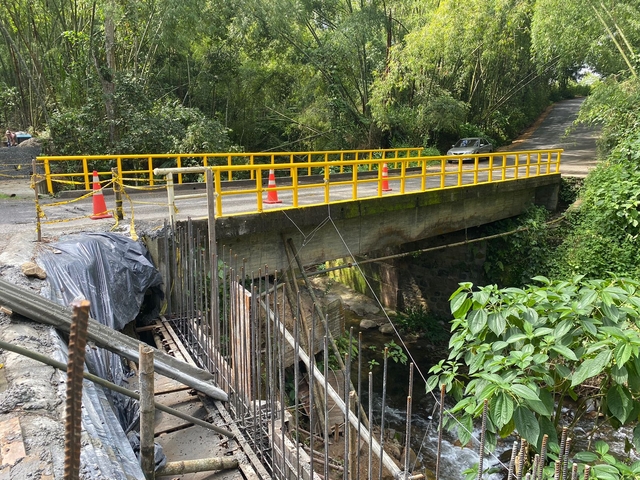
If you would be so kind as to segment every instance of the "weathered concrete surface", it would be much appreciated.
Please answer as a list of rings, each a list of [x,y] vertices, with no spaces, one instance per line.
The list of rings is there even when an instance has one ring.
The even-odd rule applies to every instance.
[[[550,209],[556,209],[560,178],[558,174],[548,176],[467,187],[460,187],[436,191],[337,204],[330,207],[313,207],[277,212],[216,219],[216,230],[219,252],[226,251],[246,262],[246,272],[256,272],[267,265],[270,271],[283,268],[287,263],[282,239],[291,237],[298,248],[303,263],[308,265],[338,258],[366,255],[367,253],[481,225],[521,214],[532,204],[543,205]],[[197,228],[206,230],[206,222],[197,222]]]

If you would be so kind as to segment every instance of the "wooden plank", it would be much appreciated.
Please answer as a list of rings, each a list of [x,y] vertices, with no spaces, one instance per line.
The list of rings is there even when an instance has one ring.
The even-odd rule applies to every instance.
[[[0,465],[6,465],[13,466],[20,460],[26,457],[26,456],[20,422],[18,418],[14,417],[0,423],[0,444],[1,448],[0,453],[1,458]]]

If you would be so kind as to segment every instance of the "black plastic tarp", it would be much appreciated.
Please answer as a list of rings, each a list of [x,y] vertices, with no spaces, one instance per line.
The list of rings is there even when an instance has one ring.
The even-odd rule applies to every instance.
[[[73,235],[62,241],[52,245],[40,255],[39,261],[47,273],[50,289],[49,298],[62,305],[68,305],[76,299],[83,298],[91,302],[90,315],[99,322],[116,330],[122,330],[125,325],[138,317],[138,323],[145,323],[157,316],[162,298],[162,277],[148,257],[146,249],[142,244],[124,236],[112,233],[91,233],[79,235]],[[144,311],[140,312],[144,302]]]
[[[90,316],[99,322],[116,330],[121,330],[131,321],[136,320],[136,324],[146,324],[158,316],[163,297],[161,286],[162,277],[152,263],[144,245],[118,234],[108,233],[88,233],[70,236],[59,242],[49,245],[39,254],[38,262],[46,271],[49,284],[48,297],[58,304],[69,306],[74,300],[85,299],[90,301]],[[128,367],[118,355],[101,348],[88,347],[86,353],[86,365],[91,372],[118,385],[123,385],[129,373]],[[115,409],[121,427],[126,433],[137,427],[139,417],[139,405],[128,397],[112,392],[106,391]]]

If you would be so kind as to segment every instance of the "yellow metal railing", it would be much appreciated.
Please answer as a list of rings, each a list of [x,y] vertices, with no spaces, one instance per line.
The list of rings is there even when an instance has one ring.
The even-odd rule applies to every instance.
[[[406,158],[392,158],[320,161],[226,166],[155,169],[154,174],[166,177],[169,200],[169,214],[172,222],[179,211],[178,201],[207,196],[203,194],[176,195],[174,191],[174,176],[201,174],[207,169],[212,170],[215,190],[215,213],[217,217],[322,205],[395,195],[513,180],[560,173],[561,149],[502,152],[461,157],[457,156],[414,156]],[[274,177],[275,186],[267,181],[270,172]],[[228,182],[228,178],[246,178]],[[183,208],[193,206],[193,201]]]
[[[349,161],[384,159],[392,166],[401,159],[420,157],[422,153],[422,148],[396,149],[347,150],[341,151],[301,152],[178,154],[99,155],[81,156],[40,156],[36,159],[43,165],[48,193],[53,194],[56,190],[54,183],[71,185],[65,188],[90,190],[92,181],[92,173],[95,169],[99,175],[111,175],[111,169],[115,167],[119,178],[126,184],[138,186],[143,185],[153,186],[163,181],[152,172],[159,168],[169,168],[227,166],[225,181],[234,181],[234,173],[243,172],[251,180],[255,180],[255,170],[233,168],[241,166],[252,167],[262,165],[305,164],[306,174],[311,175],[315,169],[328,162],[336,163],[342,174],[342,162]],[[180,184],[184,182],[183,174],[178,174],[176,183]]]

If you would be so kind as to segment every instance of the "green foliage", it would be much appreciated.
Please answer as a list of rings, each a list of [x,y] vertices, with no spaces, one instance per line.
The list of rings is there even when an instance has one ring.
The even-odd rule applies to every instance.
[[[549,213],[544,207],[533,206],[525,214],[519,217],[498,222],[487,228],[485,233],[489,235],[523,229],[512,234],[487,241],[486,259],[484,268],[488,281],[502,285],[521,286],[528,282],[531,277],[545,270],[553,252],[554,233],[547,224]]]
[[[489,414],[487,431],[488,447],[494,446],[497,436],[505,437],[515,430],[533,446],[539,446],[543,434],[549,434],[551,444],[557,443],[556,429],[560,426],[562,404],[566,398],[580,399],[575,413],[577,420],[584,413],[587,399],[593,397],[600,402],[602,416],[615,427],[636,422],[640,417],[640,282],[628,279],[587,280],[579,276],[569,281],[552,281],[544,277],[534,278],[542,286],[530,285],[524,289],[514,288],[500,289],[494,285],[474,289],[472,284],[464,283],[451,295],[450,304],[453,316],[449,358],[432,367],[427,389],[433,389],[443,384],[458,402],[449,412],[448,428],[457,428],[458,438],[464,445],[470,439],[469,426],[481,414],[484,400],[489,399]],[[582,384],[596,381],[599,389],[583,389]]]
[[[565,208],[571,204],[576,201],[582,188],[584,182],[582,178],[576,177],[562,177],[559,192],[559,200],[560,206]]]
[[[56,154],[69,155],[121,153],[188,153],[226,151],[232,149],[227,130],[218,122],[206,117],[196,109],[184,107],[177,102],[167,98],[163,101],[154,101],[153,96],[138,79],[126,76],[117,78],[114,100],[117,113],[114,127],[115,137],[110,139],[109,123],[106,118],[100,92],[96,90],[83,106],[54,112],[50,120],[51,136],[53,140],[51,148]]]
[[[392,339],[390,342],[385,343],[384,347],[385,346],[387,354],[387,358],[395,362],[395,363],[399,363],[403,365],[406,365],[408,357],[401,346],[395,343]]]
[[[399,312],[394,321],[394,323],[401,333],[416,334],[421,334],[433,344],[440,344],[446,342],[449,337],[444,321],[431,313],[422,305],[407,306],[403,311]]]

